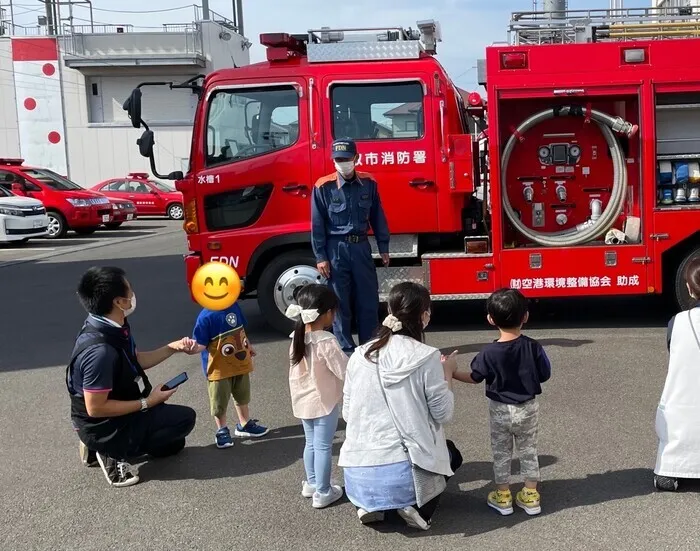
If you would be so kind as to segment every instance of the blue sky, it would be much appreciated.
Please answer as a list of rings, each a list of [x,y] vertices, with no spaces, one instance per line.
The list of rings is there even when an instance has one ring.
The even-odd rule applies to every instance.
[[[302,33],[311,28],[326,26],[346,27],[415,26],[416,21],[424,19],[437,19],[442,25],[443,41],[438,47],[438,57],[458,86],[467,89],[476,89],[476,59],[483,56],[484,47],[492,43],[505,40],[510,12],[532,10],[532,0],[341,0],[243,0],[245,33],[254,45],[251,51],[251,61],[258,61],[264,58],[264,50],[259,44],[258,35],[265,32],[285,32]],[[165,23],[189,23],[193,18],[194,8],[187,6],[189,0],[93,0],[95,23],[118,24],[131,24],[144,30],[155,30]],[[42,14],[43,6],[38,0],[15,0],[16,24],[35,24],[37,15]],[[610,3],[606,0],[569,0],[569,9],[607,8]],[[210,0],[210,9],[231,18],[232,0]],[[77,5],[74,9],[75,24],[83,24],[89,17],[88,9]],[[648,7],[652,0],[624,0],[625,8]],[[145,11],[153,9],[152,13],[128,13]],[[67,16],[66,7],[62,15]]]

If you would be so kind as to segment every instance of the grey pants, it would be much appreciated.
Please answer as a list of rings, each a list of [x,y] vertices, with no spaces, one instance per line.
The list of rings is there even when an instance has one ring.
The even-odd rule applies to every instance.
[[[491,441],[494,460],[494,474],[496,485],[509,484],[511,475],[511,465],[514,441],[519,455],[521,475],[528,481],[539,481],[540,477],[537,447],[538,427],[538,415],[539,405],[537,400],[533,399],[522,404],[516,405],[505,404],[491,400],[489,406]]]

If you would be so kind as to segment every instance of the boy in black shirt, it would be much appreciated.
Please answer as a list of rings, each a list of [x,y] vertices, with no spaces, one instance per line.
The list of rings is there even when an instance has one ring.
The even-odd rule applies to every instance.
[[[516,496],[516,504],[531,516],[541,513],[540,496],[536,488],[539,478],[539,465],[537,449],[538,417],[538,403],[536,396],[541,394],[541,384],[551,377],[551,365],[541,345],[536,341],[521,334],[522,325],[528,321],[528,301],[518,290],[504,289],[492,293],[487,302],[488,321],[500,330],[500,339],[484,347],[471,363],[472,374],[455,372],[454,378],[463,382],[477,384],[486,380],[486,395],[489,399],[490,427],[494,464],[494,472],[497,489],[488,495],[488,505],[503,515],[513,514],[513,502],[510,490],[510,472],[514,441],[519,454],[521,473],[524,478],[524,487]]]

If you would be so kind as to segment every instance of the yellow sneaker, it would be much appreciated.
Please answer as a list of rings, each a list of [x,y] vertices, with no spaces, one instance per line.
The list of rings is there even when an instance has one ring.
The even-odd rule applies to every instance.
[[[529,515],[536,515],[541,513],[540,499],[540,495],[538,491],[534,489],[523,488],[516,496],[516,504],[521,508]]]
[[[488,506],[496,510],[502,515],[509,515],[513,513],[513,502],[510,490],[504,491],[497,490],[489,493],[487,502]]]

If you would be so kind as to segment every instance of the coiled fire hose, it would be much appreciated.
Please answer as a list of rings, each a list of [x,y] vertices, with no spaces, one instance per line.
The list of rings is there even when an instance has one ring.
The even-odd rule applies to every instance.
[[[587,110],[580,106],[572,105],[552,108],[542,111],[526,119],[512,134],[503,151],[501,165],[501,184],[503,208],[508,219],[518,232],[532,241],[544,246],[568,246],[586,243],[602,235],[612,227],[622,211],[627,189],[627,169],[623,150],[614,133],[626,134],[629,138],[637,132],[638,127],[618,117],[613,117],[597,110]],[[525,226],[512,208],[507,191],[507,172],[511,155],[516,145],[528,130],[541,122],[559,116],[588,116],[597,123],[608,145],[612,158],[614,170],[613,185],[610,201],[598,219],[563,231],[547,233],[533,230]]]

